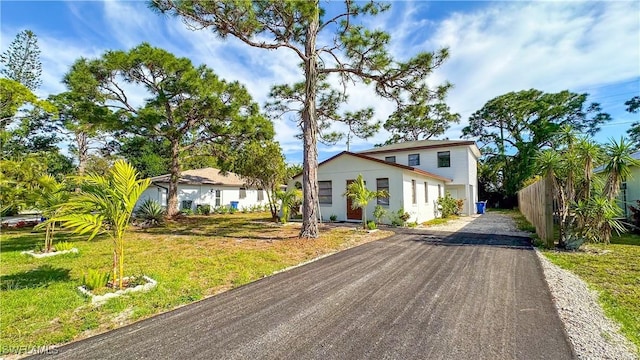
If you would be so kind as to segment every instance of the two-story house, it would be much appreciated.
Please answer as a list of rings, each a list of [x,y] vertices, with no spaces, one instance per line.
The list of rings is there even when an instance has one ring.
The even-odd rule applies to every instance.
[[[474,141],[452,140],[426,140],[407,142],[374,148],[356,153],[342,152],[320,163],[318,167],[319,207],[321,218],[327,221],[332,214],[342,221],[357,221],[362,219],[362,211],[351,209],[350,199],[343,195],[348,183],[355,180],[360,173],[371,190],[387,190],[391,196],[387,199],[381,198],[372,201],[366,209],[368,219],[373,219],[373,211],[376,205],[381,205],[390,212],[396,212],[402,208],[411,215],[410,221],[422,222],[438,217],[437,199],[448,191],[453,197],[464,201],[463,213],[470,215],[474,213],[477,199],[477,161],[481,154]],[[301,181],[301,175],[297,175],[292,181]]]

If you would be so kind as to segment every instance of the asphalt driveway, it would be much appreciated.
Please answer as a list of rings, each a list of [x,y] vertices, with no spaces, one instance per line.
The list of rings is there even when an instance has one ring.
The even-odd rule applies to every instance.
[[[536,255],[525,238],[463,232],[450,233],[414,231],[360,246],[283,273],[278,274],[174,311],[60,348],[56,358],[73,359],[429,359],[571,359],[573,353],[553,304]]]

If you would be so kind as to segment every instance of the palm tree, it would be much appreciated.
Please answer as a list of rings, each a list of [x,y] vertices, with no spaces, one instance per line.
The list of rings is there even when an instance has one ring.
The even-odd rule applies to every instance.
[[[606,158],[608,159],[605,165],[605,173],[607,174],[607,178],[604,189],[604,195],[610,200],[615,199],[619,192],[621,183],[627,179],[631,174],[631,166],[640,166],[640,162],[632,157],[633,147],[632,143],[625,140],[622,136],[619,143],[613,137],[605,147]]]
[[[68,200],[69,194],[64,184],[59,182],[52,176],[47,174],[38,179],[38,191],[35,192],[36,196],[35,205],[42,213],[43,217],[48,218],[53,218],[60,213],[60,206]],[[53,239],[56,225],[56,221],[48,221],[37,226],[36,228],[44,226],[45,228],[45,241],[44,252],[48,252],[52,251]]]
[[[291,211],[292,211],[294,206],[299,203],[302,198],[302,191],[294,187],[285,191],[278,191],[275,195],[277,199],[281,201],[282,217],[281,219],[282,223],[286,223],[289,219]]]
[[[92,174],[76,177],[81,185],[80,191],[73,193],[70,199],[60,207],[62,215],[51,218],[47,222],[60,222],[64,227],[71,228],[78,234],[90,234],[89,240],[102,233],[107,233],[113,242],[113,276],[114,286],[117,278],[119,288],[123,289],[124,267],[124,235],[130,221],[131,215],[137,201],[142,193],[149,185],[150,179],[137,180],[138,173],[129,163],[123,160],[117,160],[106,176]]]
[[[343,195],[352,199],[352,209],[363,209],[363,217],[362,222],[365,229],[367,225],[366,218],[366,213],[365,209],[370,201],[378,197],[388,198],[389,194],[386,190],[376,191],[369,190],[366,186],[366,184],[361,174],[359,174],[356,180],[348,185],[346,191]]]

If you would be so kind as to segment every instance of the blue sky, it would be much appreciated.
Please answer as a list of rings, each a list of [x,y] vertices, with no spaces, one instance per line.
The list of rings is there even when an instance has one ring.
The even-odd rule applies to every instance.
[[[455,85],[447,100],[453,111],[462,114],[462,122],[452,127],[444,136],[453,139],[459,138],[470,114],[479,109],[489,100],[504,93],[532,88],[553,92],[566,89],[590,94],[590,101],[599,102],[614,119],[595,137],[600,142],[622,135],[640,115],[625,113],[623,103],[640,92],[640,1],[511,2],[393,1],[391,11],[366,21],[367,25],[388,31],[392,37],[391,51],[396,58],[404,59],[419,52],[449,47],[451,58],[428,79],[433,84],[449,81]],[[59,80],[78,57],[97,57],[109,49],[129,49],[144,41],[190,59],[196,64],[206,64],[224,79],[242,81],[257,102],[264,105],[271,85],[301,81],[296,56],[286,50],[270,51],[250,48],[233,39],[221,40],[209,31],[190,31],[180,20],[156,14],[148,9],[144,1],[4,1],[0,3],[0,47],[3,52],[19,30],[30,29],[38,35],[43,65],[43,84],[37,94],[44,96],[65,90]],[[376,97],[368,86],[356,85],[348,89],[350,101],[345,106],[346,111],[372,105],[376,110],[376,119],[383,120],[394,110],[393,105]],[[275,121],[276,136],[290,162],[302,162],[302,142],[294,137],[297,130],[290,118]],[[357,151],[385,141],[388,135],[383,131],[372,139],[355,141],[351,149]],[[320,160],[346,149],[345,143],[329,147],[320,146]],[[138,100],[144,99],[145,93],[138,93]],[[323,2],[333,7],[340,4]]]

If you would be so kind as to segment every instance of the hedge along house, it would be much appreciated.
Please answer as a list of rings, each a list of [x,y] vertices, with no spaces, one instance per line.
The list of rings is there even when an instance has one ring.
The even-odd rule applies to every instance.
[[[219,169],[211,168],[202,168],[204,169],[189,170],[181,172],[178,182],[178,210],[190,209],[195,212],[197,205],[210,205],[211,209],[221,206],[230,206],[232,202],[237,202],[238,208],[248,207],[258,205],[264,205],[268,203],[267,197],[264,190],[247,188],[241,177],[234,173],[229,172],[223,175]],[[148,199],[154,200],[163,206],[167,207],[167,197],[170,174],[151,177],[151,184],[142,194],[136,206],[138,206]]]
[[[390,198],[373,200],[366,209],[368,219],[373,219],[373,211],[376,205],[381,205],[389,212],[395,212],[402,208],[411,215],[410,221],[423,222],[439,216],[437,199],[448,191],[455,199],[463,199],[464,205],[463,214],[471,215],[475,213],[475,203],[478,199],[477,194],[477,164],[480,153],[474,141],[446,140],[426,140],[400,143],[366,150],[358,153],[342,152],[320,163],[318,167],[319,212],[323,220],[327,220],[331,215],[335,215],[339,221],[359,221],[362,217],[361,210],[352,210],[349,198],[343,196],[347,183],[356,179],[361,173],[370,190],[388,190]],[[302,175],[297,175],[291,183],[301,182]],[[388,217],[385,222],[390,223]]]

